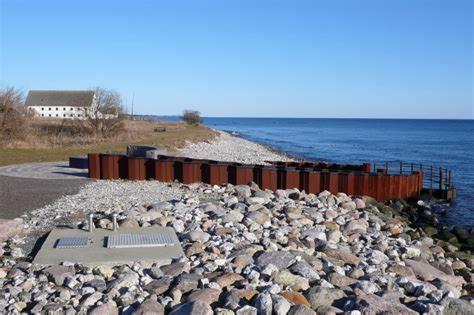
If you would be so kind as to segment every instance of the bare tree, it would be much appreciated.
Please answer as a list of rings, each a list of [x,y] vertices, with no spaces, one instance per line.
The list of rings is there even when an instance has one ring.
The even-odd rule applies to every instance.
[[[11,141],[21,139],[25,136],[26,114],[23,104],[23,95],[21,91],[12,87],[8,87],[0,90],[0,141],[3,142]]]
[[[182,120],[189,124],[194,125],[198,125],[202,123],[203,121],[201,115],[199,111],[191,110],[185,110],[181,118],[182,118]]]
[[[123,125],[124,111],[121,96],[119,93],[113,90],[97,87],[95,90],[95,100],[91,109],[87,109],[84,114],[85,119],[84,123],[96,133],[107,137],[120,130],[123,129]]]

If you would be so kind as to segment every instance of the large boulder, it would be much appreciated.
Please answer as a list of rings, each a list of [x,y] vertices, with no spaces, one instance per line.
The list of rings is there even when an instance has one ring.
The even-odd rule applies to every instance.
[[[357,297],[356,302],[356,308],[364,314],[411,314],[415,315],[419,313],[414,311],[397,301],[393,299],[387,300],[374,294],[369,294],[365,295],[362,295]]]
[[[454,286],[459,287],[467,282],[460,276],[455,276],[449,275],[436,268],[429,264],[424,262],[407,259],[405,261],[406,265],[412,269],[416,276],[425,281],[432,281],[436,279],[439,279],[448,283]]]

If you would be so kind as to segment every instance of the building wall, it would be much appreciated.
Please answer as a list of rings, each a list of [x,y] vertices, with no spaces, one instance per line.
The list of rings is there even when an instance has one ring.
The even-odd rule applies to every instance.
[[[34,113],[38,117],[50,118],[67,119],[85,119],[87,108],[85,107],[79,107],[51,106],[29,106],[28,109]]]

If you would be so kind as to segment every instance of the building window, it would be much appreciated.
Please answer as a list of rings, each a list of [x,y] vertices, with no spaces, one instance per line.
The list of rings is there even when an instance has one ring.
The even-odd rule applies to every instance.
[[[44,114],[41,114],[42,117],[44,117]]]
[[[66,114],[63,114],[63,117],[66,117]]]
[[[72,114],[69,116],[73,117],[75,115]]]
[[[58,117],[58,114],[56,114],[56,117]]]
[[[51,111],[51,108],[49,108],[49,111]]]
[[[71,107],[71,110],[73,110],[73,107]]]
[[[49,117],[51,117],[51,114],[49,114]]]
[[[44,108],[42,106],[41,110],[44,111]]]
[[[56,111],[58,111],[58,108],[56,108]]]

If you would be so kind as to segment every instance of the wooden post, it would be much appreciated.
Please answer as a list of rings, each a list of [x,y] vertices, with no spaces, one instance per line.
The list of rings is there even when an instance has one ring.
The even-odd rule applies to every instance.
[[[443,168],[439,167],[439,190],[442,190],[443,188],[443,176],[442,169]]]
[[[404,174],[403,173],[403,163],[404,162],[400,161],[400,175]]]

